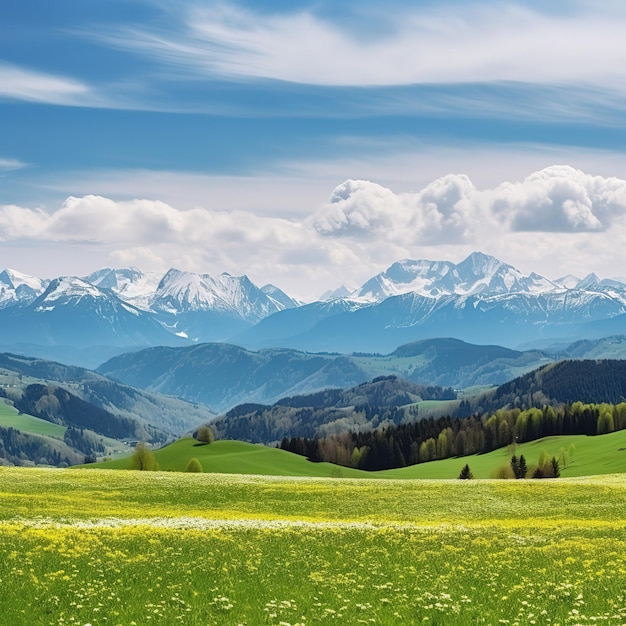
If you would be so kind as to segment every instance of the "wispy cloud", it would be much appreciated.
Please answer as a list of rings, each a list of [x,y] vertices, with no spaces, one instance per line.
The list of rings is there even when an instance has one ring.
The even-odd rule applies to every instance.
[[[0,172],[5,171],[11,171],[20,169],[25,168],[27,164],[23,162],[16,159],[4,158],[0,158]]]
[[[623,88],[626,48],[623,44],[626,8],[615,3],[578,3],[557,14],[543,13],[522,3],[493,4],[473,2],[413,7],[392,11],[380,4],[377,30],[370,15],[367,29],[346,28],[341,23],[305,10],[282,13],[257,13],[227,3],[211,7],[189,2],[182,11],[182,22],[168,29],[127,28],[107,35],[109,42],[147,54],[165,65],[190,73],[241,79],[260,78],[317,85],[357,86],[506,81],[541,83],[590,83]]]
[[[44,73],[5,63],[0,63],[0,99],[8,99],[53,104],[75,104],[92,96],[92,92],[89,86],[75,79]]]

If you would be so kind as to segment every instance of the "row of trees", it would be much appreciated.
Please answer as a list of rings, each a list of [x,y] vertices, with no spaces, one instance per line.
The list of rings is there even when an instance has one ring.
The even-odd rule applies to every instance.
[[[327,461],[341,465],[368,470],[390,469],[434,460],[480,453],[557,434],[580,434],[589,435],[602,434],[626,428],[626,402],[615,405],[605,404],[586,404],[577,402],[557,408],[550,406],[525,410],[515,409],[500,409],[491,415],[482,417],[474,416],[459,419],[450,417],[430,418],[411,423],[387,426],[373,431],[344,433],[324,438],[283,438],[280,448],[308,457],[315,461]]]
[[[544,452],[540,456],[539,461],[532,475],[533,478],[558,478],[560,475],[560,465],[555,456],[548,460]],[[529,470],[524,455],[518,457],[513,455],[509,464],[513,479],[522,479],[526,478]],[[459,479],[464,480],[473,479],[473,474],[468,463],[462,469],[458,477]],[[509,478],[506,467],[500,469],[496,476],[500,478]]]

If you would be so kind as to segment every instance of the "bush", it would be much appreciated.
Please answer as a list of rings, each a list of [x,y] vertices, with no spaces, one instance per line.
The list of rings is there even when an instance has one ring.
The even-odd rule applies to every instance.
[[[194,457],[190,459],[185,469],[185,472],[194,473],[202,473],[203,469],[201,464],[198,459]]]
[[[498,467],[495,471],[493,477],[497,479],[510,479],[514,478],[513,473],[509,464],[505,464]]]

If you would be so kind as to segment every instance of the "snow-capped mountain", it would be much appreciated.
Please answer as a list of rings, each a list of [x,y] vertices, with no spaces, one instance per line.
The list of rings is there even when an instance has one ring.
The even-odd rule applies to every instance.
[[[303,305],[273,285],[257,286],[246,276],[200,274],[172,269],[161,277],[132,268],[100,270],[83,278],[67,277],[46,281],[8,270],[0,273],[0,345],[6,346],[24,343],[51,346],[108,346],[128,348],[150,345],[176,345],[194,342],[227,341],[250,347],[292,347],[310,351],[389,352],[401,344],[426,338],[451,337],[475,343],[498,343],[510,347],[539,340],[587,338],[626,332],[626,284],[616,279],[599,279],[594,273],[580,279],[568,275],[553,281],[534,273],[527,275],[494,257],[476,251],[459,263],[423,260],[400,260],[372,278],[348,296],[335,293],[330,299]]]
[[[474,252],[459,264],[443,261],[415,260],[403,260],[395,263],[386,270],[369,280],[359,289],[353,293],[351,297],[370,302],[380,302],[388,297],[408,293],[415,293],[429,297],[437,297],[448,295],[466,296],[479,294],[488,295],[496,295],[510,293],[542,293],[559,289],[559,284],[533,273],[527,277],[513,267],[500,261],[494,257],[478,252]]]
[[[56,346],[60,341],[83,345],[83,340],[71,340],[72,329],[69,324],[62,325],[62,318],[72,319],[75,331],[88,326],[90,317],[100,330],[90,335],[94,345],[154,345],[182,341],[219,341],[245,330],[269,315],[301,304],[270,283],[260,289],[244,276],[198,274],[171,269],[164,276],[154,273],[144,273],[135,268],[112,269],[104,268],[84,277],[63,277],[52,280],[43,280],[8,269],[0,273],[0,308],[11,312],[11,325],[26,324],[27,318],[33,329],[28,338],[18,337],[19,332],[11,334],[8,324],[4,339],[0,331],[0,342],[11,345],[19,340]],[[111,328],[118,327],[118,335],[103,331],[102,323],[108,323]],[[130,319],[135,319],[136,330],[131,330]],[[44,333],[39,337],[37,328]],[[76,318],[78,310],[82,319]]]
[[[568,289],[572,289],[576,288],[581,281],[580,278],[570,274],[559,278],[554,281],[557,285],[563,288]]]
[[[27,275],[10,269],[5,269],[0,274],[0,309],[18,304],[26,305],[38,297],[46,288],[50,281]]]
[[[44,292],[27,305],[9,307],[1,310],[0,343],[6,345],[12,343],[82,347],[93,346],[113,346],[134,347],[152,345],[156,343],[179,344],[180,340],[168,333],[153,316],[121,300],[113,291],[100,288],[78,277],[60,277],[50,281]]]
[[[287,308],[298,306],[296,302],[279,289],[271,285],[260,288],[253,284],[247,276],[235,276],[225,273],[215,276],[170,269],[161,280],[149,302],[149,307],[170,331],[182,337],[190,338],[195,341],[217,341],[224,340],[252,326],[267,316]]]
[[[601,280],[593,274],[581,280],[566,277],[555,282],[534,273],[527,275],[491,256],[476,252],[458,264],[446,261],[408,260],[399,261],[366,282],[348,297],[332,301],[345,306],[323,307],[317,302],[291,311],[289,316],[279,314],[269,317],[241,336],[242,344],[256,347],[277,345],[308,350],[348,352],[387,352],[404,343],[426,338],[451,337],[475,343],[497,343],[510,347],[547,338],[602,336],[602,321],[610,320],[613,333],[626,329],[626,285],[616,280]]]
[[[284,308],[251,282],[247,276],[235,277],[225,272],[215,277],[208,274],[199,274],[170,269],[161,280],[151,300],[151,309],[176,314],[189,311],[213,311],[228,312],[255,323],[268,315]]]
[[[325,291],[319,298],[320,301],[325,301],[334,299],[339,298],[347,298],[354,292],[344,285],[342,285],[335,289]]]
[[[119,269],[104,268],[84,277],[85,281],[104,289],[109,289],[118,295],[122,300],[142,309],[149,310],[149,303],[161,280],[161,275],[155,272],[144,273],[134,267]]]

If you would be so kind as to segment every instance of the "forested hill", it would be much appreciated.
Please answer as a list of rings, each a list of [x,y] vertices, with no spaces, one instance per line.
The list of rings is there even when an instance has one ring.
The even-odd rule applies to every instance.
[[[460,411],[469,414],[477,412],[492,412],[500,408],[525,408],[551,406],[576,402],[591,403],[606,403],[616,404],[626,400],[626,360],[567,360],[545,366],[499,386],[496,390],[488,392],[470,403],[464,403]]]
[[[386,407],[406,405],[419,400],[447,400],[456,399],[456,394],[453,389],[449,387],[445,388],[433,385],[424,385],[413,383],[393,375],[377,377],[370,382],[363,383],[350,389],[329,389],[315,393],[304,395],[288,397],[278,400],[275,405],[295,407],[306,407],[321,408],[344,407],[365,405]]]
[[[179,435],[212,418],[213,414],[208,408],[172,397],[137,389],[107,378],[93,371],[52,361],[7,353],[0,353],[0,372],[9,387],[24,387],[29,384],[57,384],[83,400],[120,418],[138,419],[158,429],[174,435]]]
[[[120,417],[84,401],[60,387],[51,385],[33,384],[21,389],[7,389],[4,393],[19,411],[60,425],[82,429],[88,429],[105,436],[117,439],[136,439],[150,441],[162,441],[166,439],[166,434],[135,419]]]
[[[271,406],[248,404],[236,407],[211,424],[218,437],[263,443],[279,442],[283,437],[313,437],[342,432],[350,429],[363,430],[375,428],[382,423],[398,424],[408,417],[415,419],[416,411],[412,404],[420,400],[431,399],[455,399],[454,390],[433,386],[418,385],[394,376],[384,376],[346,390],[332,389],[308,395],[283,398]]]

